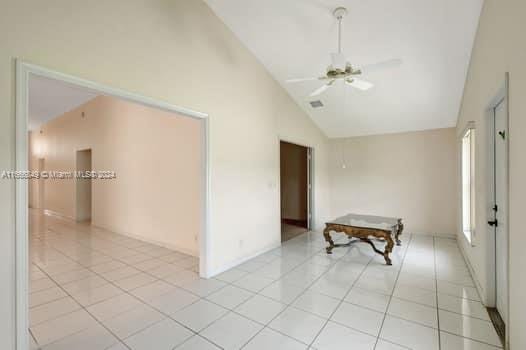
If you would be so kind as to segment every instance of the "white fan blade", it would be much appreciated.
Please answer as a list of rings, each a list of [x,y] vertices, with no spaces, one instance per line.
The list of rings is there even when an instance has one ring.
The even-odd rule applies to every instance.
[[[374,86],[375,85],[371,83],[360,79],[354,78],[351,80],[346,80],[346,84],[358,89],[363,90],[368,90]]]
[[[309,96],[311,96],[311,97],[319,95],[325,91],[330,87],[332,83],[328,83],[313,91]]]
[[[310,81],[319,80],[319,78],[295,78],[293,79],[287,79],[286,82],[289,83],[294,83],[299,82]]]
[[[385,61],[384,61],[372,64],[365,65],[361,67],[361,71],[366,74],[372,72],[379,70],[392,68],[396,68],[402,64],[402,60],[400,59],[393,59]]]

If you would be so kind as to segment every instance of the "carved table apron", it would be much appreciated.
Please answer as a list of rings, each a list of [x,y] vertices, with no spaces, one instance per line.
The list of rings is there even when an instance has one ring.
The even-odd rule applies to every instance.
[[[356,242],[365,242],[371,245],[372,249],[377,253],[383,256],[387,265],[392,265],[389,255],[392,251],[394,246],[393,234],[397,245],[402,245],[399,238],[402,233],[404,225],[401,218],[388,218],[373,216],[369,216],[350,214],[325,224],[324,236],[329,245],[326,249],[327,254],[331,254],[334,247],[346,247]],[[345,233],[350,239],[348,243],[342,244],[335,244],[330,235],[330,231]],[[373,237],[385,240],[386,243],[384,251],[378,250],[370,238]],[[352,238],[358,238],[354,241]]]

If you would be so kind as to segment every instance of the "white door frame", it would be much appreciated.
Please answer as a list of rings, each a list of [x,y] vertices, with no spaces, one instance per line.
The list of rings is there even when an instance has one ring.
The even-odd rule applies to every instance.
[[[315,179],[315,148],[311,145],[300,142],[294,141],[293,139],[281,136],[278,136],[278,154],[280,154],[280,143],[285,142],[305,147],[309,150],[310,158],[308,162],[308,184],[311,184],[310,192],[308,188],[307,211],[308,218],[307,222],[308,226],[308,230],[312,230],[315,226],[315,187],[314,183]],[[281,181],[279,181],[280,207],[280,212],[279,219],[281,228]],[[279,180],[281,180],[281,168],[280,157],[278,157],[279,161],[279,176]]]
[[[493,209],[495,194],[494,169],[495,165],[494,158],[494,154],[495,150],[493,146],[495,137],[494,122],[494,108],[504,101],[506,104],[506,123],[508,126],[508,134],[509,134],[509,73],[505,73],[505,79],[498,91],[488,105],[486,112],[486,123],[488,132],[487,137],[488,141],[487,148],[487,165],[487,208],[486,221],[493,220],[494,214]],[[487,298],[486,302],[488,307],[496,307],[496,251],[495,230],[492,228],[487,230],[487,283],[486,287],[487,293]],[[504,321],[506,325],[506,344],[509,343],[509,313],[510,308],[509,301],[509,287],[510,283],[509,276],[509,253],[508,255],[506,264],[507,277],[506,275],[507,285],[507,302],[506,319]],[[506,186],[508,204],[507,205],[508,210],[506,219],[509,224],[509,135],[505,139],[507,159],[506,158],[507,171],[507,177]],[[509,251],[509,225],[508,228],[508,245],[507,250]]]
[[[203,150],[202,179],[204,188],[203,197],[201,231],[199,236],[200,248],[200,275],[206,278],[211,276],[210,259],[210,182],[209,149],[209,119],[207,114],[171,104],[148,97],[103,85],[87,80],[48,69],[16,59],[16,110],[15,114],[16,166],[16,171],[28,171],[28,93],[29,75],[31,74],[61,81],[100,92],[105,95],[109,95],[151,107],[177,113],[203,121]],[[28,180],[16,180],[15,213],[15,229],[16,255],[15,259],[16,287],[16,350],[27,350],[29,345],[28,340],[28,257]]]
[[[313,148],[308,146],[307,151],[307,155],[308,159],[307,166],[308,167],[307,172],[307,178],[308,176],[307,185],[307,213],[308,217],[307,222],[307,228],[310,232],[313,228],[312,222],[313,220],[313,213],[312,215],[313,207],[313,192],[314,188],[313,181],[313,168],[314,170],[313,163]]]

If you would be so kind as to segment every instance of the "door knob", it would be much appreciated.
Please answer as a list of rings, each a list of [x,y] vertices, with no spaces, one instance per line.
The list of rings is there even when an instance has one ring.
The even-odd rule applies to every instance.
[[[490,226],[494,226],[497,227],[498,225],[498,220],[496,219],[492,221],[488,221],[488,223]]]

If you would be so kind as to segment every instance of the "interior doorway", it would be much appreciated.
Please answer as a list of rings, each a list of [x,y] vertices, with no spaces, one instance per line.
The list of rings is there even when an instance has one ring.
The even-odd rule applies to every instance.
[[[91,221],[92,213],[92,179],[90,173],[92,170],[92,152],[90,148],[86,150],[81,150],[76,152],[76,169],[77,173],[76,182],[76,222],[87,222]]]
[[[508,139],[509,135],[508,124],[508,110],[507,89],[506,87],[490,107],[489,116],[490,142],[489,146],[490,170],[489,178],[490,198],[490,211],[488,222],[492,245],[492,254],[494,254],[493,268],[494,274],[494,299],[489,312],[492,320],[502,341],[506,344],[506,328],[509,312],[508,298],[509,294],[508,261],[509,240],[508,209],[509,182],[508,177]]]
[[[308,147],[283,141],[280,141],[280,173],[281,237],[282,242],[293,238],[309,230],[311,226],[311,190],[312,192],[311,175],[312,150]]]
[[[102,276],[114,271],[98,270],[97,266],[113,264],[116,269],[124,269],[142,263],[144,258],[160,262],[164,271],[184,271],[188,284],[209,277],[213,272],[209,264],[209,189],[210,177],[209,166],[208,115],[22,62],[17,60],[16,104],[16,170],[22,172],[45,172],[38,181],[22,180],[16,182],[16,314],[17,346],[21,349],[41,347],[64,340],[72,348],[69,338],[85,323],[75,323],[77,312],[89,318],[86,309],[98,301],[85,296],[98,294],[93,290],[101,288],[123,291],[130,286],[118,286],[115,279]],[[158,204],[169,224],[179,225],[181,221],[173,219],[173,213],[189,206],[187,201],[175,201],[181,197],[181,191],[168,190],[165,184],[181,186],[182,181],[172,181],[172,173],[187,175],[197,190],[192,193],[192,208],[196,209],[191,230],[184,230],[186,242],[196,243],[196,254],[177,251],[177,246],[156,237],[144,237],[93,223],[108,213],[115,219],[115,211],[126,209],[125,219],[118,222],[128,224],[134,219],[153,218],[143,213],[150,208],[145,202]],[[79,281],[88,275],[75,275],[74,280],[57,278],[72,271],[78,271],[102,278],[101,283],[84,285],[80,288],[66,292],[66,284]],[[50,295],[73,299],[80,309],[70,314],[58,316],[63,308],[47,306],[57,301]],[[49,111],[45,108],[35,109],[35,102],[49,103],[51,101],[64,112],[53,114],[50,119],[40,120],[31,111]],[[89,91],[97,93],[88,103],[72,98],[68,99],[74,106],[66,106],[63,96],[61,88],[74,93]],[[112,115],[118,127],[106,133],[97,132],[97,121],[108,120],[109,110],[119,112]],[[95,170],[96,176],[86,181],[72,181],[71,175],[74,171]],[[66,317],[68,321],[71,315],[71,322],[64,322],[69,327],[56,327],[46,324],[58,317]],[[158,278],[150,271],[160,267],[152,265],[139,270],[150,277],[142,276],[154,283]],[[53,311],[37,321],[30,314],[38,311],[41,306]],[[78,126],[75,135],[69,128],[67,138],[56,136],[66,130],[61,123]],[[146,173],[142,169],[157,171],[149,187],[144,186]],[[117,166],[123,176],[101,178],[100,174],[114,171]],[[175,166],[175,154],[181,156],[178,169],[160,169],[156,166]],[[102,186],[115,189],[118,195],[101,195]],[[53,99],[37,91],[49,92],[48,84],[54,84]],[[112,146],[114,151],[99,152],[101,143]],[[134,212],[128,210],[129,203],[144,205]],[[147,166],[136,167],[138,155],[142,157]],[[161,231],[157,228],[137,231],[155,234]],[[166,196],[178,193],[172,198],[159,200],[159,193]],[[140,138],[150,137],[151,142],[134,142]],[[92,218],[89,226],[77,221]],[[115,107],[100,113],[102,106]],[[116,145],[125,146],[124,151],[115,150]],[[144,196],[136,200],[130,200],[131,195]],[[115,142],[117,132],[121,132],[119,142]],[[156,211],[155,224],[160,222]],[[152,133],[154,123],[158,132]],[[112,210],[103,209],[101,203]],[[32,221],[43,224],[33,226]],[[55,115],[68,116],[56,119]],[[85,114],[85,107],[92,111]],[[196,152],[188,152],[185,146]],[[129,257],[141,257],[141,261]],[[161,184],[159,178],[167,180]],[[174,145],[170,142],[185,143]],[[120,118],[128,118],[124,123]]]

